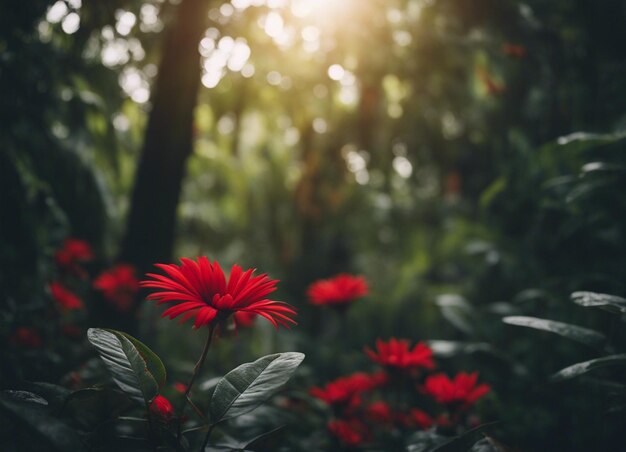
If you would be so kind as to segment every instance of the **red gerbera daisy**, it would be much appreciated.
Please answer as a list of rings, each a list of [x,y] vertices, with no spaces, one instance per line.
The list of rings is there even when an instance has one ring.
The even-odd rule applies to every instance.
[[[433,369],[435,366],[432,357],[432,351],[427,345],[422,342],[418,343],[410,350],[410,341],[403,339],[391,338],[387,343],[379,339],[375,342],[377,351],[374,351],[368,347],[365,348],[365,352],[374,362],[387,367],[401,369],[409,369],[418,368]]]
[[[353,419],[349,420],[335,420],[328,423],[328,430],[343,443],[349,446],[358,446],[367,441],[368,436],[367,433],[367,426],[357,419]]]
[[[114,267],[101,273],[94,282],[94,287],[101,291],[105,299],[114,305],[121,311],[128,311],[132,306],[135,296],[139,289],[139,282],[136,276],[135,268],[131,265],[127,264],[119,264]]]
[[[80,263],[91,261],[94,257],[91,247],[86,241],[73,238],[69,238],[64,241],[62,248],[56,251],[54,257],[56,264],[63,270],[75,274],[81,277],[85,277],[86,275],[85,271],[80,267]]]
[[[311,303],[317,305],[345,306],[368,294],[368,287],[364,276],[355,276],[347,274],[340,274],[332,278],[317,281],[310,285],[307,294]]]
[[[365,412],[365,416],[370,420],[376,423],[381,424],[385,424],[391,422],[393,418],[393,414],[390,407],[386,402],[382,401],[378,401],[372,403],[366,407]]]
[[[435,422],[433,418],[426,412],[419,409],[413,408],[415,409],[411,409],[409,417],[410,421],[422,429],[427,429],[431,427]]]
[[[478,373],[476,372],[470,374],[462,372],[455,376],[452,380],[446,375],[442,373],[430,376],[425,381],[423,391],[434,398],[439,403],[449,405],[466,407],[472,404],[478,399],[490,391],[490,387],[486,384],[477,385]]]
[[[212,263],[204,255],[194,260],[182,258],[181,265],[171,264],[154,264],[168,275],[148,274],[151,279],[141,282],[141,287],[159,289],[147,297],[160,303],[176,302],[161,315],[172,319],[182,315],[182,322],[195,317],[194,328],[204,325],[213,325],[238,312],[257,314],[266,318],[276,327],[280,325],[287,327],[297,323],[290,317],[297,313],[288,303],[266,299],[268,295],[276,290],[277,280],[272,280],[265,274],[252,277],[254,269],[249,269],[244,272],[240,266],[233,265],[227,282],[223,271],[217,262]]]
[[[254,324],[257,314],[249,312],[243,311],[239,311],[234,314],[234,319],[235,323],[238,328],[242,327],[243,328],[250,327]]]
[[[386,377],[383,373],[378,373],[370,375],[363,372],[357,372],[350,375],[338,378],[326,384],[324,388],[315,387],[311,388],[309,392],[312,396],[321,400],[331,405],[336,404],[346,404],[352,406],[358,405],[359,400],[358,395],[363,392],[370,391],[386,382]]]
[[[76,295],[72,292],[67,289],[61,284],[58,282],[53,282],[49,284],[49,288],[53,298],[62,309],[70,310],[75,309],[82,309],[84,306],[82,300]]]

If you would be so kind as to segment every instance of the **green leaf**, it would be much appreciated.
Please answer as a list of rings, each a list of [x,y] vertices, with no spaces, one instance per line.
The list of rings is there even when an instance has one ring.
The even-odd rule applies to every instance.
[[[552,320],[523,316],[509,316],[502,319],[504,323],[531,328],[554,333],[567,338],[593,347],[600,347],[605,343],[606,338],[602,333],[589,329],[578,326]]]
[[[159,393],[159,385],[150,371],[141,353],[131,340],[124,334],[119,331],[90,328],[87,334],[89,341],[94,345],[111,374],[115,383],[119,386],[121,390],[140,403],[147,403]]]
[[[463,297],[453,294],[445,294],[437,297],[436,303],[439,307],[444,318],[454,326],[463,332],[469,335],[474,335],[475,331],[474,310],[471,304],[466,301]]]
[[[577,304],[584,307],[598,307],[614,313],[622,313],[626,312],[626,299],[624,298],[613,295],[584,291],[579,291],[571,294],[572,301]]]
[[[475,443],[481,440],[483,436],[482,433],[485,429],[499,423],[497,422],[491,422],[476,427],[448,441],[443,444],[430,449],[429,452],[465,452],[472,448]]]
[[[559,381],[574,378],[596,368],[619,364],[626,364],[626,354],[617,354],[591,360],[574,364],[563,369],[554,374],[550,379],[554,381]]]
[[[470,354],[478,352],[484,352],[489,353],[494,351],[493,347],[489,344],[485,342],[466,342],[442,340],[428,340],[428,345],[436,356],[444,358],[449,358],[461,354]]]
[[[244,451],[267,450],[272,450],[267,443],[269,438],[273,437],[275,433],[283,430],[285,426],[283,425],[266,432],[260,434],[248,440],[242,441],[238,441],[230,438],[214,446],[208,446],[205,450],[205,452],[219,452],[230,451],[235,452]]]
[[[13,400],[17,402],[21,402],[34,403],[42,405],[47,406],[48,404],[47,400],[36,394],[27,391],[15,390],[4,390],[1,394],[8,398]]]
[[[32,440],[29,441],[34,450],[77,451],[82,451],[86,448],[79,438],[78,433],[61,420],[52,415],[45,400],[35,394],[24,391],[0,391],[0,412],[2,412],[18,426],[32,433]]]
[[[209,410],[212,423],[217,423],[223,420],[244,414],[252,410],[276,393],[281,386],[287,382],[305,357],[303,353],[289,352],[265,356],[251,363],[244,364],[231,371],[220,380],[216,387],[210,402]]]
[[[132,342],[139,352],[147,365],[148,369],[158,383],[160,389],[165,385],[167,376],[165,367],[161,359],[147,346],[137,339],[123,332],[118,332]]]
[[[115,419],[126,410],[133,405],[126,394],[116,389],[93,387],[78,390],[67,396],[62,412],[63,415],[73,418],[75,422],[88,428],[93,428],[108,420]]]

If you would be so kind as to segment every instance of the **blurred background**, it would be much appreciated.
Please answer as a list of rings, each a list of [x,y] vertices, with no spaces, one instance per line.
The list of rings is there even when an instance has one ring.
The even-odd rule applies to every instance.
[[[1,333],[8,338],[16,326],[32,322],[45,332],[48,320],[37,313],[48,301],[47,282],[54,277],[53,255],[67,236],[87,240],[97,256],[88,269],[91,276],[119,261],[134,265],[140,277],[156,263],[205,254],[229,269],[234,262],[280,279],[278,298],[297,306],[299,327],[276,333],[265,323],[242,333],[252,340],[221,344],[210,371],[217,375],[250,358],[277,350],[298,350],[308,354],[302,379],[317,385],[367,363],[362,347],[391,336],[431,341],[445,368],[479,370],[495,394],[483,407],[484,418],[502,420],[502,437],[523,450],[602,450],[618,438],[624,415],[594,387],[546,385],[545,377],[569,364],[596,356],[593,351],[549,335],[537,335],[500,323],[503,314],[536,315],[603,329],[617,344],[625,340],[619,319],[573,306],[568,294],[579,289],[626,295],[626,154],[626,4],[620,0],[228,0],[58,0],[35,0],[0,6],[0,255]],[[138,295],[132,307],[122,314],[95,297],[86,325],[117,327],[133,333],[188,371],[202,346],[200,335],[158,319],[159,310]],[[371,292],[342,317],[306,303],[306,289],[313,281],[342,272],[365,275]],[[21,379],[63,379],[80,359],[68,359],[50,338],[49,347],[37,361],[7,349],[3,353],[3,387]]]

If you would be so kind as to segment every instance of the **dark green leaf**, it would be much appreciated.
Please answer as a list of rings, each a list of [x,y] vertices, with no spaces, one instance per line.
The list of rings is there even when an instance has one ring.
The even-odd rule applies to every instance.
[[[562,381],[562,380],[574,378],[596,368],[618,364],[626,364],[626,354],[619,354],[617,355],[612,355],[583,362],[577,363],[561,370],[553,375],[551,378],[554,381]]]
[[[423,431],[419,431],[413,434],[409,439],[406,446],[407,452],[427,452],[440,445],[446,442],[447,438],[436,433],[434,429]]]
[[[583,291],[581,291],[572,293],[571,298],[574,303],[584,307],[599,307],[608,311],[616,313],[622,313],[626,312],[626,299],[613,295]]]
[[[147,365],[148,369],[158,383],[160,389],[166,384],[166,370],[164,365],[160,358],[148,347],[140,341],[133,337],[123,332],[118,332],[121,334],[133,343],[143,358]]]
[[[483,342],[466,342],[442,340],[431,340],[427,342],[435,355],[444,358],[451,357],[463,353],[470,354],[478,352],[493,352],[494,350],[490,344]]]
[[[17,425],[33,433],[31,446],[41,446],[42,451],[51,449],[59,451],[81,451],[86,449],[76,431],[51,414],[46,401],[34,394],[23,391],[1,391],[0,396],[0,410],[6,413],[9,418],[17,423]]]
[[[4,390],[1,394],[8,398],[17,402],[23,402],[40,404],[45,406],[49,404],[47,401],[38,395],[27,391],[15,390]]]
[[[467,334],[473,335],[475,331],[474,322],[472,318],[474,313],[473,307],[461,296],[452,294],[446,294],[438,297],[436,303],[439,307],[444,318],[457,328]]]
[[[205,450],[205,452],[232,451],[240,451],[271,450],[266,443],[269,438],[279,431],[283,430],[284,426],[280,426],[265,433],[263,433],[245,441],[239,441],[232,439],[230,441],[222,442],[213,446],[208,446]]]
[[[498,422],[493,422],[491,423],[483,424],[468,431],[463,434],[452,439],[441,445],[435,447],[428,450],[428,452],[465,452],[472,448],[473,445],[482,439],[482,432],[487,428],[496,424]]]
[[[88,339],[95,346],[117,385],[133,399],[141,403],[147,403],[158,394],[159,387],[157,382],[149,370],[146,362],[137,348],[124,334],[116,331],[92,328],[88,332]]]
[[[70,416],[83,426],[94,427],[103,422],[117,417],[132,405],[131,402],[125,394],[117,390],[110,388],[87,388],[72,392],[66,399],[62,414]]]
[[[288,381],[304,358],[303,353],[290,352],[265,356],[251,363],[244,364],[231,371],[219,381],[212,396],[209,408],[212,423],[244,414],[252,410],[269,398],[284,384]]]
[[[526,327],[549,332],[554,333],[572,340],[595,347],[599,347],[605,343],[606,338],[602,333],[589,329],[574,325],[551,320],[524,316],[511,316],[503,318],[503,322],[508,324]]]

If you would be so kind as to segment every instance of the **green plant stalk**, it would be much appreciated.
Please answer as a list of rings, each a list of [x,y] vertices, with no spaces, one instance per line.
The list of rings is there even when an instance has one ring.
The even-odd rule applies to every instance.
[[[215,426],[215,424],[211,424],[209,427],[200,450],[201,452],[205,450],[208,444],[212,431]]]
[[[201,355],[194,367],[194,370],[183,397],[183,403],[179,412],[179,419],[177,431],[177,437],[180,441],[182,425],[182,420],[191,390],[196,379],[200,372],[206,358],[214,333],[215,327],[213,324],[209,326],[209,333],[206,341]]]

